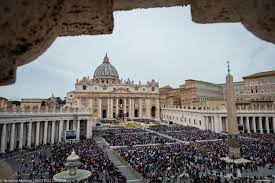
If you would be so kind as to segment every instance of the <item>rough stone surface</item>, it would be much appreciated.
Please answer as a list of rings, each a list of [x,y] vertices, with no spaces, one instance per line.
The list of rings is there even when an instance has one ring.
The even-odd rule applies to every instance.
[[[241,22],[246,28],[248,30],[258,37],[269,42],[275,43],[275,0],[247,0],[243,1],[237,0],[192,0],[191,3],[192,21],[199,23],[208,23],[231,22]]]
[[[0,41],[0,85],[10,84],[15,82],[17,66],[29,63],[40,55],[50,46],[57,36],[66,36],[108,34],[112,33],[113,27],[113,11],[131,10],[137,8],[143,8],[166,7],[191,5],[192,21],[199,23],[240,22],[251,32],[258,37],[269,42],[275,43],[275,0],[173,0],[76,0],[0,0],[0,26],[1,30]]]
[[[28,63],[36,58],[40,55],[50,46],[57,36],[82,35],[82,34],[89,35],[108,34],[112,33],[113,27],[112,0],[28,0],[13,0],[9,1],[1,0],[0,13],[1,17],[0,22],[1,29],[0,44],[1,51],[0,58],[0,84],[4,85],[15,82],[16,70],[17,66],[19,66]]]
[[[140,8],[150,8],[165,7],[180,6],[184,6],[188,5],[190,0],[114,0],[113,3],[113,10],[116,11],[130,10]]]

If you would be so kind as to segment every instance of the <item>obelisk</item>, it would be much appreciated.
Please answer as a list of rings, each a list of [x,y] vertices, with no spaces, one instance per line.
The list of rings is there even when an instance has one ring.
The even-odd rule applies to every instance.
[[[228,140],[229,152],[229,156],[232,158],[239,158],[240,156],[240,147],[239,132],[237,123],[236,108],[234,91],[233,78],[233,77],[230,73],[230,69],[229,62],[227,62],[228,66],[228,74],[226,77],[226,92],[227,104],[227,108],[228,128]]]

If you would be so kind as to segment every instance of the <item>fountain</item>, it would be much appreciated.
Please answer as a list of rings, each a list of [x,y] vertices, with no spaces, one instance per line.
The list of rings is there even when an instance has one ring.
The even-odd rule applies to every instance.
[[[81,164],[79,160],[80,159],[78,155],[74,152],[76,151],[72,151],[72,153],[67,157],[66,161],[66,165],[67,171],[63,171],[53,176],[54,183],[55,182],[78,182],[78,181],[86,179],[91,176],[91,172],[86,170],[78,169],[78,166]]]

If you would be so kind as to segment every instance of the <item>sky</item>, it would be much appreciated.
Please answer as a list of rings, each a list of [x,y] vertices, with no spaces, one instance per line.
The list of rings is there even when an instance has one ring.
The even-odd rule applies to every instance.
[[[241,81],[243,76],[259,72],[275,69],[275,45],[261,40],[245,29],[245,27],[239,23],[198,24],[191,21],[190,7],[182,7],[146,9],[118,12],[114,12],[114,29],[113,33],[108,35],[61,37],[57,38],[51,46],[39,57],[28,64],[22,66],[17,69],[17,79],[15,84],[0,87],[0,96],[10,99],[19,100],[22,98],[48,98],[53,94],[60,97],[66,96],[66,92],[73,91],[76,79],[86,76],[92,77],[97,66],[101,63],[107,51],[111,63],[118,71],[120,78],[127,79],[128,77],[136,82],[140,81],[144,83],[153,78],[159,82],[160,86],[169,85],[173,87],[177,87],[185,82],[186,79],[194,79],[217,83],[224,83],[227,72],[226,61],[230,60],[231,70],[235,81]]]

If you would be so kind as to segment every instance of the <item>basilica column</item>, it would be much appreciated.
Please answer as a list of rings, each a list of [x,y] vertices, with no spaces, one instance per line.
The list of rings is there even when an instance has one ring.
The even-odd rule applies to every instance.
[[[119,111],[119,98],[117,98],[116,101],[116,117],[118,117]]]
[[[47,144],[47,140],[48,128],[48,121],[45,121],[44,124],[44,131],[43,144]]]
[[[156,102],[157,102],[156,111],[156,117],[159,118],[160,116],[160,106],[159,99],[157,99]]]
[[[54,144],[55,134],[55,121],[52,121],[51,132],[51,144]]]
[[[90,131],[90,119],[85,120],[87,121],[86,135],[87,140],[89,137],[90,139],[90,133],[89,135]]]
[[[132,99],[132,117],[135,117],[135,101],[136,100]]]
[[[132,98],[130,96],[129,101],[129,105],[128,109],[129,113],[129,117],[132,117]]]
[[[15,123],[12,123],[11,130],[10,146],[10,151],[14,150],[14,145],[15,141],[14,143],[15,133]]]
[[[110,98],[107,98],[107,118],[110,118],[111,117],[110,112]]]
[[[139,116],[137,117],[141,118],[142,116],[142,98],[137,99],[139,100]]]
[[[146,108],[147,114],[145,115],[149,118],[151,118],[151,113],[150,115],[151,110],[150,99],[146,99]]]
[[[110,102],[111,106],[110,110],[111,112],[111,118],[114,118],[113,114],[114,112],[113,110],[114,106],[113,102],[114,103],[113,98],[111,98],[111,99],[111,104]]]
[[[69,126],[70,120],[66,120],[66,131],[70,130],[69,129]]]
[[[2,124],[2,128],[1,141],[1,153],[4,153],[6,149],[6,124]]]
[[[127,109],[127,100],[128,99],[124,98],[124,103],[123,107],[124,111],[124,117],[126,117]]]
[[[101,118],[102,118],[101,104],[101,98],[98,98],[98,117]]]
[[[22,149],[23,143],[23,129],[24,125],[23,127],[24,123],[22,122],[20,123],[20,127],[19,140],[19,149]]]
[[[260,115],[259,120],[259,125],[260,133],[263,133],[262,118]]]
[[[75,122],[77,122],[76,127],[76,132],[77,130],[76,136],[76,140],[79,141],[80,137],[80,120],[76,119],[78,120]]]
[[[30,121],[29,124],[28,129],[28,133],[27,146],[30,147],[31,147],[31,143],[32,131],[32,121]]]
[[[269,117],[267,115],[265,122],[266,129],[266,133],[270,133],[269,122]]]
[[[252,124],[253,132],[256,133],[256,125],[255,116],[253,116],[252,119]]]
[[[36,123],[36,133],[35,142],[35,146],[38,146],[39,144],[40,130],[40,123],[38,120]]]
[[[59,134],[58,141],[60,142],[62,140],[63,128],[63,123],[64,125],[63,121],[64,122],[61,118],[60,120],[59,123]]]

